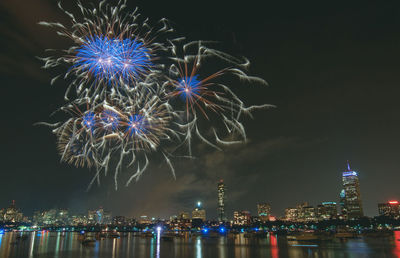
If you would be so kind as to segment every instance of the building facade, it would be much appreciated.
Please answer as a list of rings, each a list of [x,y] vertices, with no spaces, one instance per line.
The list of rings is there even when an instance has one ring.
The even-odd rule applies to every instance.
[[[257,203],[257,208],[258,214],[260,221],[265,222],[263,221],[268,221],[271,215],[271,208],[270,204],[266,203],[259,203],[258,205]]]
[[[347,169],[342,173],[342,177],[343,189],[340,194],[340,201],[342,210],[342,214],[345,219],[356,219],[364,216],[363,211],[360,190],[359,181],[357,172],[351,170],[349,163],[347,163]]]
[[[222,222],[226,220],[225,213],[225,199],[226,201],[225,192],[225,185],[222,179],[221,179],[218,184],[217,186],[218,194],[218,219],[221,223]]]
[[[23,215],[21,211],[16,207],[15,200],[13,200],[11,204],[8,208],[4,210],[3,215],[3,221],[8,222],[16,223],[24,221],[23,220]]]
[[[233,224],[239,226],[247,226],[251,224],[251,215],[249,211],[234,211],[234,217]]]
[[[297,221],[298,217],[298,209],[296,208],[290,207],[285,209],[285,220],[288,221]]]
[[[328,220],[332,219],[337,218],[337,206],[336,202],[323,202],[323,203],[317,206],[317,216],[319,220]]]
[[[394,218],[396,218],[396,219],[400,217],[400,205],[398,201],[393,200],[386,203],[379,203],[378,206],[378,211],[380,216],[386,216]]]
[[[195,219],[199,219],[203,221],[206,221],[206,212],[204,208],[202,208],[201,203],[202,202],[198,202],[196,206],[192,212],[192,220]]]
[[[285,209],[285,219],[286,221],[297,222],[310,222],[315,221],[317,220],[317,216],[316,209],[312,206],[310,206],[308,202],[304,202],[304,203],[299,204],[295,207],[297,208],[290,207]]]

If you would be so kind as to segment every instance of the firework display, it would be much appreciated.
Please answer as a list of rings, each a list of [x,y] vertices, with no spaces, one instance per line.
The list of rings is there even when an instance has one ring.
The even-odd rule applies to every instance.
[[[210,47],[211,42],[199,41],[187,42],[185,38],[177,36],[166,19],[162,19],[154,26],[150,25],[148,19],[142,19],[137,11],[131,12],[126,10],[126,1],[121,1],[114,6],[102,0],[97,7],[87,8],[77,1],[80,12],[76,15],[59,7],[72,21],[69,26],[58,23],[40,22],[40,24],[56,29],[58,35],[66,37],[72,42],[71,48],[59,51],[52,50],[53,56],[41,58],[44,62],[44,68],[66,67],[64,73],[57,76],[51,81],[52,85],[58,78],[63,78],[68,85],[65,95],[66,104],[59,109],[64,113],[65,120],[51,125],[56,136],[61,160],[79,167],[94,167],[96,172],[89,186],[96,182],[100,183],[100,175],[113,171],[115,188],[118,189],[120,173],[129,173],[125,186],[139,178],[149,165],[151,156],[162,157],[175,177],[175,172],[171,159],[177,156],[191,157],[194,144],[206,144],[220,150],[222,146],[246,141],[245,128],[240,119],[245,115],[250,115],[254,109],[269,107],[271,105],[247,106],[234,92],[230,84],[246,81],[248,83],[267,84],[261,78],[249,76],[245,73],[250,63],[247,59],[234,57]]]

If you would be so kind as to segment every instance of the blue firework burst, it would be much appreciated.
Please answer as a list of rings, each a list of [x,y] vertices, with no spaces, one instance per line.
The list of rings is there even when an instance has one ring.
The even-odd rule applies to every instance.
[[[198,78],[198,75],[194,75],[192,76],[186,76],[180,79],[178,85],[175,86],[177,86],[178,94],[185,100],[189,98],[189,99],[197,96],[201,93],[202,88],[201,86],[201,82]]]
[[[88,111],[83,115],[82,120],[83,125],[92,132],[93,132],[94,128],[95,130],[96,124],[96,116],[94,112],[90,111]]]
[[[111,110],[104,110],[101,114],[101,119],[103,123],[103,128],[115,130],[118,129],[120,122],[120,116],[115,112]]]
[[[127,126],[126,133],[131,137],[134,135],[147,133],[146,132],[146,129],[147,125],[145,117],[141,115],[131,115],[127,124]]]
[[[117,82],[121,79],[126,82],[141,80],[152,68],[154,66],[152,61],[151,50],[146,47],[144,43],[137,40],[128,38],[123,40],[118,38],[110,38],[103,36],[94,36],[86,38],[86,42],[77,50],[74,68],[90,72],[98,80],[104,80],[108,82],[116,81]]]

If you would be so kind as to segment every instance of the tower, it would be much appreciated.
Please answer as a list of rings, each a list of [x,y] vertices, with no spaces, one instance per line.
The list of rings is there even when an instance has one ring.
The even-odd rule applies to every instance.
[[[258,215],[261,221],[265,221],[269,220],[270,215],[271,211],[271,206],[267,203],[258,203],[257,206]]]
[[[222,179],[221,179],[218,184],[217,186],[218,194],[218,220],[221,222],[225,221],[225,185]]]
[[[342,178],[343,188],[340,194],[340,202],[343,216],[348,219],[354,219],[358,218],[363,217],[363,212],[361,199],[359,183],[358,174],[356,171],[351,170],[350,166],[347,160],[347,166],[346,170],[342,174]]]

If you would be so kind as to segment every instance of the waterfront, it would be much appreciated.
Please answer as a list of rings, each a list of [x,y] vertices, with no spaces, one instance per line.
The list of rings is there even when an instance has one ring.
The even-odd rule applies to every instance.
[[[331,241],[315,242],[306,242],[288,241],[285,236],[278,236],[268,233],[265,238],[245,238],[244,234],[230,234],[226,236],[191,236],[187,234],[182,237],[176,237],[172,239],[163,239],[159,234],[153,237],[144,237],[134,233],[126,233],[117,238],[102,238],[90,245],[83,245],[79,240],[80,234],[76,232],[42,232],[8,232],[0,236],[0,257],[97,257],[116,257],[170,258],[174,257],[181,258],[191,257],[195,258],[208,257],[228,258],[281,257],[400,257],[400,230],[389,236],[380,238],[364,237],[343,240],[335,239]]]

